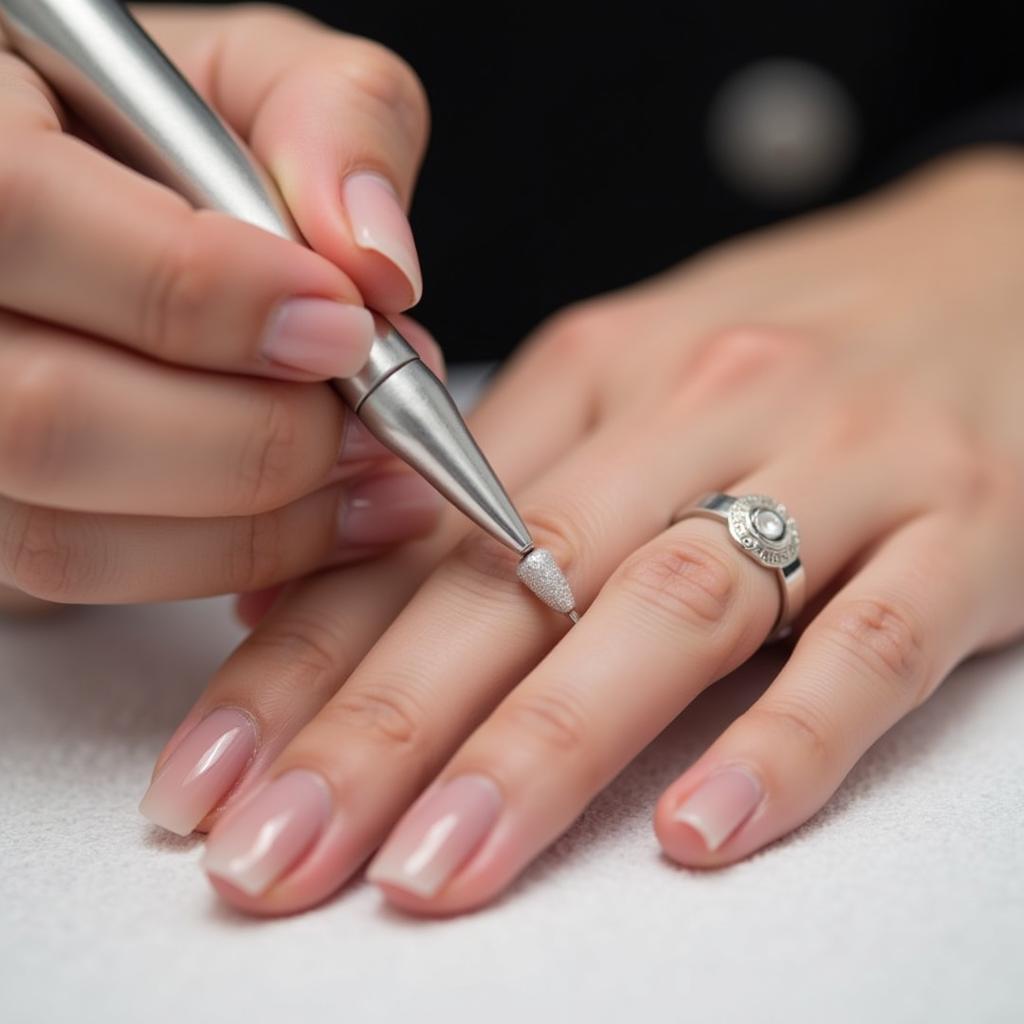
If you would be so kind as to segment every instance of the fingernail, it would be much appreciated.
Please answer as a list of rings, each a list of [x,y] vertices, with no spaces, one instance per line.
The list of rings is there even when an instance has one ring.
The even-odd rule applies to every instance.
[[[316,840],[326,823],[331,810],[331,795],[327,782],[317,773],[303,769],[293,769],[277,777],[217,823],[208,838],[201,864],[208,873],[220,877],[253,896],[262,894],[291,868]]]
[[[349,479],[373,471],[373,467],[369,467],[359,464],[374,460],[381,463],[394,455],[385,445],[375,438],[354,414],[348,414],[338,457],[322,483],[327,485]]]
[[[367,870],[366,877],[371,883],[383,882],[425,897],[434,896],[467,860],[492,827],[502,808],[502,795],[496,784],[484,775],[465,775],[450,781],[409,812],[389,838]]]
[[[690,826],[702,837],[709,852],[717,850],[754,810],[762,796],[761,784],[752,774],[740,768],[727,768],[710,775],[677,809],[672,819]]]
[[[347,417],[342,445],[338,461],[344,463],[389,456],[393,454],[388,448],[373,435],[356,415],[352,414]]]
[[[411,228],[399,202],[396,192],[386,178],[375,172],[362,171],[349,175],[342,187],[342,199],[356,244],[361,248],[377,252],[391,262],[405,277],[411,293],[407,306],[416,305],[422,294],[422,276]]]
[[[338,539],[341,545],[390,543],[426,533],[435,525],[443,502],[439,493],[423,479],[411,473],[402,473],[367,479],[353,485],[343,497],[339,511]]]
[[[217,804],[238,779],[258,745],[256,730],[250,717],[236,708],[219,708],[208,715],[191,730],[174,750],[150,785],[139,805],[139,811],[153,823],[180,835],[188,835]]]
[[[374,337],[374,322],[372,314],[366,308],[331,300],[312,298],[295,298],[283,302],[270,315],[261,348],[266,359],[287,368],[326,377],[349,377],[359,371],[365,363]]]

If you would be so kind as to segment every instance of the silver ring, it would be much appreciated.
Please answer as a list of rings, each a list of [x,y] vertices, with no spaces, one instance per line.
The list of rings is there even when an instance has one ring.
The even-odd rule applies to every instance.
[[[796,522],[789,514],[785,506],[766,495],[749,495],[735,497],[719,492],[711,492],[675,514],[670,525],[690,517],[702,517],[724,522],[734,543],[757,563],[773,571],[779,580],[780,609],[766,642],[783,638],[791,633],[792,623],[802,610],[806,597],[806,578],[799,556],[799,533]]]

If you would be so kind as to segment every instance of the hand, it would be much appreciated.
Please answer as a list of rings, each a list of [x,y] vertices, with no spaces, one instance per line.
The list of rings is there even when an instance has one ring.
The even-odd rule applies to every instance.
[[[241,7],[228,10],[142,9],[142,20],[269,168],[313,251],[221,214],[195,211],[179,196],[119,164],[75,134],[75,123],[40,78],[0,43],[0,416],[0,585],[55,602],[110,602],[166,599],[260,588],[323,566],[366,556],[435,526],[441,505],[435,491],[399,463],[350,416],[329,388],[309,383],[354,373],[365,361],[373,326],[362,299],[388,313],[438,372],[440,352],[426,331],[398,313],[420,299],[420,272],[405,213],[429,129],[423,88],[404,62],[377,44],[333,32],[284,9]]]
[[[423,914],[452,914],[490,901],[575,820],[586,804],[702,690],[754,654],[771,628],[779,607],[776,577],[733,546],[722,524],[692,518],[668,527],[672,514],[703,492],[766,493],[787,504],[799,524],[810,602],[788,663],[771,686],[662,796],[655,810],[655,832],[669,858],[702,868],[736,862],[805,822],[825,803],[866,747],[930,695],[953,666],[971,652],[1006,642],[1024,628],[1024,541],[1018,523],[1024,492],[1023,346],[1024,156],[984,149],[949,158],[868,199],[728,244],[647,283],[573,307],[538,330],[473,417],[475,427],[541,545],[551,549],[571,579],[583,617],[575,628],[530,596],[514,579],[514,555],[449,517],[438,534],[370,565],[337,570],[297,585],[277,603],[214,679],[162,755],[143,810],[177,832],[212,825],[204,862],[217,892],[244,910],[276,914],[311,906],[343,884],[387,837],[368,874],[397,906]]]

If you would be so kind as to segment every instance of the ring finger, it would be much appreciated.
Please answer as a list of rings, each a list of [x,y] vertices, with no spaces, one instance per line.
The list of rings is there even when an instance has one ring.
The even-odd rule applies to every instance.
[[[943,511],[918,518],[892,535],[812,621],[780,675],[757,700],[660,799],[655,816],[656,831],[667,855],[685,864],[712,866],[738,860],[803,823],[826,802],[859,758],[878,737],[926,699],[956,663],[990,637],[992,579],[996,575],[986,529],[966,529],[959,516]]]

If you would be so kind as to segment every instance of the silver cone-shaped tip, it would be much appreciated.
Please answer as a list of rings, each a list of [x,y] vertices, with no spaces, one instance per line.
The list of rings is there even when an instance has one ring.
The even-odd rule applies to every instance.
[[[357,414],[374,435],[415,469],[466,515],[499,541],[521,554],[534,546],[530,533],[468,429],[446,388],[422,361],[414,359],[394,370],[360,402]]]

